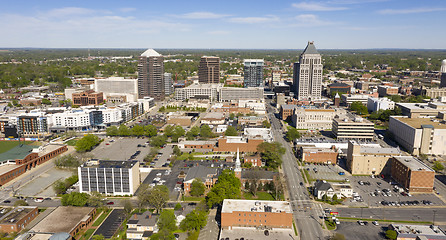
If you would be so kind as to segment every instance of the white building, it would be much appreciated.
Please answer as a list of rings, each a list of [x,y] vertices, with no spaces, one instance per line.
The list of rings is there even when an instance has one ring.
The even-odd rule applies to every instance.
[[[177,100],[184,100],[193,98],[202,99],[208,99],[212,101],[216,101],[218,98],[219,89],[222,87],[222,84],[200,84],[197,82],[195,82],[189,86],[184,88],[180,88],[176,89],[175,98]]]
[[[319,130],[331,129],[332,127],[333,118],[337,115],[345,113],[345,110],[341,109],[308,109],[300,107],[295,109],[291,118],[294,126],[298,129]]]
[[[294,71],[293,82],[295,95],[298,100],[319,99],[321,98],[322,84],[322,80],[323,68],[321,56],[317,51],[314,45],[314,42],[308,42],[307,46],[301,55],[300,54],[299,62],[294,64]]]
[[[138,85],[138,79],[126,79],[122,77],[108,77],[110,78],[99,79],[95,79],[95,83],[94,88],[95,92],[103,92],[105,99],[109,100],[109,98],[120,96],[124,96],[127,102],[132,102],[137,101]]]
[[[79,192],[86,193],[97,192],[108,195],[133,195],[136,191],[140,183],[139,170],[139,161],[122,161],[100,160],[91,160],[78,167],[79,185]]]
[[[170,73],[164,73],[164,85],[165,83],[164,91],[166,96],[168,96],[172,94],[173,92],[173,87],[172,74]]]
[[[331,199],[335,195],[336,195],[338,199],[345,198],[351,198],[353,195],[353,190],[349,184],[331,184],[327,182],[324,180],[317,180],[314,185],[313,191],[313,195],[319,199],[322,199],[325,194],[327,196],[326,197]]]
[[[264,88],[262,87],[250,87],[246,88],[228,87],[221,87],[219,91],[219,98],[220,102],[229,102],[234,100],[247,99],[261,100],[262,102],[264,99]]]
[[[50,127],[53,128],[65,128],[65,129],[74,131],[77,130],[87,130],[91,128],[90,115],[89,111],[79,110],[72,110],[70,111],[66,111],[62,113],[57,113],[50,115],[51,117]]]
[[[244,136],[248,138],[260,138],[264,140],[266,142],[272,142],[274,141],[274,137],[273,136],[270,128],[244,128]]]
[[[369,97],[367,103],[367,108],[369,112],[373,112],[381,110],[393,110],[395,106],[395,102],[392,101],[388,98],[377,98]]]
[[[341,97],[341,102],[345,103],[348,107],[349,106],[354,102],[359,102],[365,105],[366,105],[368,101],[369,95],[365,94],[342,94]]]

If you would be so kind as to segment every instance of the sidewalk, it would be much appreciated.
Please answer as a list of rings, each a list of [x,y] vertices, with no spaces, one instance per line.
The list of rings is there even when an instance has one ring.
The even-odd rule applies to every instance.
[[[208,217],[206,226],[201,230],[199,235],[198,240],[218,240],[220,230],[216,221],[215,218],[217,211],[216,209],[211,209],[209,214]]]

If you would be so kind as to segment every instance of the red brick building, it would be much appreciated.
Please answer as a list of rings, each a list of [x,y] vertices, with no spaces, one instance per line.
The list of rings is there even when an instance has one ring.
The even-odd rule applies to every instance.
[[[292,213],[290,203],[286,201],[265,201],[247,200],[225,199],[223,202],[221,213],[221,229],[231,229],[234,227],[245,227],[268,228],[292,228]]]
[[[293,114],[295,108],[297,108],[297,105],[291,105],[285,104],[280,106],[280,115],[282,120],[286,120],[291,119],[291,117]]]
[[[37,217],[38,213],[38,208],[34,206],[21,206],[13,208],[3,208],[7,211],[2,217],[0,221],[0,232],[10,233],[13,232],[19,232],[26,228],[26,227],[33,219]]]
[[[410,192],[431,192],[433,191],[435,176],[435,171],[422,162],[416,158],[412,156],[396,156],[391,159],[391,177],[400,184],[407,190]]]
[[[316,163],[332,164],[336,164],[337,162],[338,152],[334,149],[333,148],[329,149],[325,148],[307,147],[301,147],[298,152],[299,157],[301,158],[303,162]]]
[[[104,101],[103,93],[101,92],[94,92],[93,90],[89,90],[87,91],[75,93],[72,94],[73,104],[76,105],[81,106],[94,105],[98,105],[103,103]]]
[[[254,154],[256,155],[245,156],[244,159],[244,163],[251,163],[253,167],[261,167],[265,165],[264,162],[262,162],[260,154]]]
[[[244,137],[232,136],[226,136],[228,137],[218,139],[218,141],[217,145],[214,149],[214,151],[219,152],[237,152],[237,149],[239,149],[239,152],[243,153],[250,152],[257,152],[257,146],[262,143],[263,143],[263,139],[243,138]]]

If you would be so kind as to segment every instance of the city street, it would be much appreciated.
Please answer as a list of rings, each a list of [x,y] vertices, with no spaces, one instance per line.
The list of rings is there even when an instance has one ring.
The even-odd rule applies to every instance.
[[[274,114],[274,111],[267,100],[267,106],[268,114],[271,124],[275,140],[283,145],[286,151],[282,158],[283,158],[283,169],[288,187],[290,199],[289,200],[292,204],[294,219],[297,225],[299,235],[300,239],[324,239],[324,234],[322,230],[321,223],[319,218],[322,214],[322,208],[320,204],[314,204],[309,198],[307,190],[305,186],[300,186],[300,182],[304,182],[298,167],[297,162],[289,143],[285,141],[283,137],[281,124]]]

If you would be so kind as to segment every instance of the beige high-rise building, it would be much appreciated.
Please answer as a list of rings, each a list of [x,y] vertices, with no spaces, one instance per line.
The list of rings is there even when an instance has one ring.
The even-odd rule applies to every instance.
[[[397,148],[368,147],[365,145],[361,145],[355,141],[349,141],[348,145],[347,156],[347,168],[350,173],[356,175],[379,175],[385,173],[390,173],[390,163],[389,159],[395,156],[399,156],[401,151]]]
[[[158,101],[164,99],[165,95],[164,72],[164,58],[159,53],[152,49],[148,49],[139,57],[138,70],[138,98],[142,99],[145,97],[151,97]]]
[[[219,83],[220,72],[220,67],[219,65],[220,61],[219,57],[207,56],[203,56],[200,61],[198,71],[199,82],[202,83]]]
[[[299,62],[294,64],[294,70],[293,81],[295,96],[298,100],[306,100],[310,99],[312,100],[321,98],[322,84],[322,80],[323,68],[321,56],[317,51],[314,45],[314,42],[310,41],[307,46],[301,55],[300,54]]]

